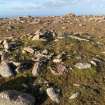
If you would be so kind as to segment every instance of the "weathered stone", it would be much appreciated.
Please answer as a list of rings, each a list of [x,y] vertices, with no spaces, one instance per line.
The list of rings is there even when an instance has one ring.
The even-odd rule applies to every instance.
[[[35,62],[32,72],[32,75],[36,77],[41,73],[41,70],[42,72],[45,66],[46,66],[47,62],[48,59],[46,57],[42,57],[38,59],[39,60]]]
[[[55,32],[46,30],[45,31],[41,30],[37,30],[39,31],[36,31],[35,36],[31,39],[34,40],[41,40],[42,39],[46,41],[52,41],[56,35]]]
[[[69,97],[69,99],[73,99],[77,98],[80,94],[81,93],[77,92],[73,94]]]
[[[49,53],[47,49],[44,49],[42,52],[42,54],[47,55]]]
[[[38,76],[41,68],[41,66],[39,62],[36,62],[34,65],[32,72],[32,75],[36,77]]]
[[[7,53],[9,49],[9,45],[6,39],[5,41],[4,39],[3,43],[4,49]]]
[[[31,54],[34,54],[34,49],[33,49],[30,47],[27,47],[23,48],[23,52],[22,50],[23,53],[27,52]]]
[[[85,41],[88,42],[90,40],[83,38],[82,38],[78,36],[74,36],[70,35],[69,37],[73,39],[81,41]]]
[[[35,101],[34,97],[33,97],[28,94],[24,93],[14,90],[6,90],[8,91],[4,91],[0,93],[0,105],[34,105]]]
[[[64,52],[63,52],[59,54],[53,59],[53,63],[59,63],[63,61],[66,57],[66,53]]]
[[[75,67],[79,69],[90,69],[91,68],[91,64],[87,63],[79,63],[75,64]]]
[[[14,75],[9,65],[9,64],[4,61],[2,61],[0,65],[0,75],[5,78],[9,78],[9,77]]]
[[[53,58],[53,63],[58,63],[62,62],[62,59],[55,58],[54,60]]]
[[[59,96],[55,91],[55,89],[51,87],[49,88],[47,88],[46,92],[47,90],[47,94],[53,102],[55,102],[59,104],[60,103]]]

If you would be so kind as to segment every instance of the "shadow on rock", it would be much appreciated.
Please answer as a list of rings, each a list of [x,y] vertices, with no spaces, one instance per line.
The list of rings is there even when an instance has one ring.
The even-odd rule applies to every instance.
[[[27,77],[21,76],[23,77],[19,77],[15,79],[9,81],[2,84],[1,83],[0,90],[1,92],[7,90],[16,90],[22,92],[27,93],[35,97],[37,105],[41,105],[45,102],[43,101],[46,101],[47,97],[47,95],[44,89],[41,89],[41,86],[37,84],[33,85],[33,83],[35,79],[36,78],[30,77],[32,76]]]

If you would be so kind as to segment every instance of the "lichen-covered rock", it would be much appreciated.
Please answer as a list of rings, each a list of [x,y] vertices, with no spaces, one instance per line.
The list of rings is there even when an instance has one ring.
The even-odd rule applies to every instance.
[[[0,105],[34,105],[35,101],[34,97],[31,96],[25,93],[20,92],[15,90],[6,90],[8,91],[4,91],[0,93]]]

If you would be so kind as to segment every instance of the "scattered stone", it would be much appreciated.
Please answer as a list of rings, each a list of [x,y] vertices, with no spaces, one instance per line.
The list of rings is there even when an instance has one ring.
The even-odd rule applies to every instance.
[[[96,62],[92,60],[90,61],[91,65],[96,66],[97,66]]]
[[[46,92],[47,90],[47,93],[48,97],[49,96],[52,101],[59,104],[60,103],[59,96],[55,91],[55,89],[51,87],[49,88],[47,88]]]
[[[64,52],[63,52],[59,54],[53,59],[53,63],[59,63],[63,61],[66,57],[66,53]]]
[[[43,31],[44,30],[38,30],[37,32],[36,30],[35,36],[31,39],[34,40],[41,40],[42,39],[46,41],[52,41],[56,35],[56,33],[52,31],[47,30]]]
[[[73,86],[78,87],[80,87],[80,84],[74,83]]]
[[[2,61],[0,65],[0,75],[5,78],[8,78],[15,75],[14,74],[13,68],[11,68],[10,64],[5,61]],[[12,65],[12,67],[13,67],[13,66]]]
[[[75,67],[79,69],[90,69],[91,68],[91,64],[87,63],[79,63],[75,64]]]
[[[34,49],[33,49],[30,47],[27,47],[23,48],[23,52],[22,50],[23,53],[28,52],[26,53],[34,54]]]
[[[53,58],[53,63],[58,63],[62,62],[62,59],[55,58],[54,60]]]
[[[41,66],[39,62],[36,62],[34,65],[32,72],[32,75],[36,77],[39,76],[39,71],[40,73]]]
[[[0,105],[34,105],[35,101],[34,97],[33,97],[28,94],[24,93],[14,90],[7,90],[0,93]]]
[[[48,55],[48,53],[49,53],[47,49],[45,49],[41,52],[43,53],[41,54]]]
[[[103,54],[105,54],[105,50],[104,52],[100,52]]]
[[[32,74],[32,75],[36,77],[40,75],[39,74],[41,73],[41,70],[42,72],[44,68],[47,64],[48,59],[46,57],[42,57],[37,60],[39,61],[36,61],[33,67]]]
[[[71,100],[77,98],[80,94],[81,93],[77,92],[73,94],[68,98]]]
[[[77,36],[74,36],[70,35],[69,37],[73,39],[79,40],[80,41],[84,41],[88,42],[90,40],[82,38],[81,38]]]
[[[5,41],[4,39],[3,44],[5,52],[8,52],[9,48],[9,45],[6,39]]]

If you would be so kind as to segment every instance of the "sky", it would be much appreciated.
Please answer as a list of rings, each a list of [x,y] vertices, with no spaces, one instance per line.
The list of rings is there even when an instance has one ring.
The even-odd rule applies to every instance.
[[[78,15],[105,15],[105,0],[0,0],[0,17],[18,16],[29,16],[27,15],[34,16],[55,16],[53,15],[57,16],[62,15],[69,13],[74,13]]]

